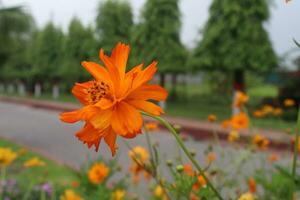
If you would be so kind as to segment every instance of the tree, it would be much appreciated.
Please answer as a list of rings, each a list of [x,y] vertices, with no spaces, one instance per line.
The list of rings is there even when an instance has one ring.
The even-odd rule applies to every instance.
[[[86,73],[79,67],[81,61],[86,60],[91,60],[93,55],[97,55],[97,51],[95,45],[95,40],[93,30],[90,28],[85,28],[82,24],[79,19],[73,18],[69,26],[68,30],[68,34],[66,37],[63,48],[64,56],[63,54],[64,59],[63,64],[60,71],[61,75],[67,83],[73,83],[77,81],[86,81],[89,77],[88,73]]]
[[[58,82],[61,78],[60,73],[60,69],[62,66],[62,47],[64,36],[60,28],[54,26],[53,22],[49,22],[41,31],[36,32],[30,48],[30,59],[32,62],[31,74],[33,81],[38,82],[48,82],[53,83]]]
[[[266,31],[263,24],[269,19],[269,15],[268,0],[214,0],[210,8],[210,16],[203,30],[203,38],[195,50],[190,62],[190,66],[194,69],[220,70],[226,73],[232,73],[234,80],[234,88],[237,89],[244,90],[245,88],[244,72],[248,70],[252,70],[256,72],[266,72],[277,66],[277,59]]]
[[[159,61],[159,68],[161,85],[165,86],[165,74],[169,72],[175,74],[182,72],[185,72],[185,65],[186,51],[180,40],[180,36],[179,36],[181,25],[179,5],[178,6],[179,0],[147,0],[143,10],[140,23],[135,27],[134,31],[133,42],[135,49],[135,57],[141,62],[145,61],[148,63],[154,60]]]
[[[118,42],[129,42],[131,30],[133,23],[133,19],[132,10],[130,5],[128,1],[120,0],[106,0],[100,3],[98,10],[98,14],[96,20],[96,35],[99,42],[100,46],[106,50],[112,49]]]
[[[26,55],[26,50],[28,46],[32,33],[35,28],[34,21],[31,15],[25,11],[21,6],[15,6],[17,7],[0,8],[0,44],[1,42],[0,51],[0,80],[13,80],[18,79],[24,82],[28,68],[29,62]]]

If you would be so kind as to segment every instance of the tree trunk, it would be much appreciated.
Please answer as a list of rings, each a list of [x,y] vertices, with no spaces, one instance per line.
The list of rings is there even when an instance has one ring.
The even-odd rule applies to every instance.
[[[242,70],[235,70],[234,73],[233,93],[232,115],[235,115],[241,112],[240,108],[234,106],[234,102],[238,91],[246,92],[245,91],[245,72]]]
[[[235,70],[234,73],[234,82],[233,84],[234,90],[237,90],[245,92],[246,88],[245,87],[245,72],[242,70]]]
[[[34,89],[34,96],[36,97],[40,97],[42,92],[42,87],[41,83],[37,82],[36,84],[35,82]]]
[[[4,93],[5,91],[5,86],[3,82],[0,82],[0,93]]]
[[[164,73],[160,73],[160,85],[163,87],[165,87],[165,74]]]
[[[176,74],[172,74],[171,79],[171,89],[170,96],[170,100],[176,100],[178,96],[177,95],[176,86],[177,88],[177,81],[178,75]]]
[[[166,77],[164,73],[160,73],[160,86],[165,87],[165,77]],[[158,105],[164,109],[166,109],[166,102],[164,101],[160,101],[159,100]]]
[[[26,91],[24,82],[23,81],[19,81],[21,82],[18,82],[18,92],[19,96],[25,96]]]
[[[59,97],[60,92],[59,85],[60,84],[55,83],[52,87],[52,95],[53,99],[58,99]]]

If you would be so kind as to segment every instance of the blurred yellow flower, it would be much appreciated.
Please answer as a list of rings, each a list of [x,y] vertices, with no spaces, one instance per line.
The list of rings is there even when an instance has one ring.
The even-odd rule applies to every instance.
[[[273,113],[274,108],[270,105],[264,105],[262,109],[262,112],[265,114]]]
[[[26,161],[24,164],[24,167],[30,168],[30,167],[45,166],[45,162],[44,162],[37,157],[35,157],[31,159]]]
[[[137,146],[128,152],[130,153],[128,153],[133,162],[129,169],[131,173],[132,171],[133,177],[133,181],[136,185],[139,181],[140,177],[140,173],[144,173],[144,176],[146,180],[149,180],[151,176],[150,175],[144,168],[145,168],[145,164],[148,160],[149,159],[149,155],[148,151],[144,148],[140,146]]]
[[[230,131],[228,136],[227,139],[229,142],[233,142],[237,141],[240,137],[240,135],[238,131],[234,130],[233,130],[231,131]]]
[[[110,169],[103,163],[99,163],[101,162],[93,164],[91,168],[89,169],[88,173],[88,177],[91,183],[96,184],[98,184],[104,181],[104,180],[108,175],[110,171]]]
[[[233,116],[231,120],[231,125],[233,129],[239,129],[248,128],[249,126],[249,119],[246,113],[242,112],[238,113],[238,114]]]
[[[287,107],[291,107],[295,106],[296,103],[295,102],[293,99],[285,99],[284,102],[284,106]]]
[[[244,104],[248,102],[249,98],[244,92],[239,91],[237,92],[236,93],[234,101],[234,105],[235,107],[239,107],[239,108],[243,106]]]
[[[129,156],[134,162],[138,161],[137,162],[143,163],[149,159],[149,155],[148,151],[144,148],[140,146],[137,146],[135,147],[131,150],[129,152]]]
[[[167,198],[162,187],[158,185],[159,186],[156,186],[153,192],[154,196],[163,200],[167,200]]]
[[[215,152],[209,152],[206,157],[207,158],[207,162],[210,163],[211,163],[216,160],[217,156]]]
[[[283,111],[281,108],[274,108],[273,113],[274,116],[278,116],[282,115]]]
[[[10,165],[17,157],[17,153],[13,152],[10,148],[0,148],[0,167],[5,167]]]
[[[268,146],[270,142],[269,141],[267,138],[260,134],[257,134],[253,137],[252,142],[257,148],[258,148],[262,150],[266,149]]]
[[[155,122],[149,122],[145,124],[145,129],[148,131],[153,131],[158,129],[158,124]]]
[[[126,192],[123,190],[117,189],[119,190],[114,191],[112,194],[111,200],[123,200],[125,196]]]
[[[250,193],[245,193],[241,195],[238,200],[255,200],[253,195]]]
[[[264,112],[260,110],[257,110],[253,112],[253,116],[256,118],[262,118],[266,115],[265,114]]]
[[[65,190],[64,194],[60,196],[60,200],[84,200],[83,198],[78,195],[72,190],[68,189],[69,190]]]
[[[211,115],[208,115],[207,120],[210,122],[215,122],[217,120],[217,116],[213,114],[209,114]]]

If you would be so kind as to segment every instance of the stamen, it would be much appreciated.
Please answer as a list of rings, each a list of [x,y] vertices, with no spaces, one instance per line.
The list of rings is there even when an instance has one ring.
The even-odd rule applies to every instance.
[[[106,97],[109,93],[109,85],[102,81],[93,81],[93,83],[91,87],[87,89],[88,96],[88,100],[90,104],[94,104],[101,100],[101,98]]]

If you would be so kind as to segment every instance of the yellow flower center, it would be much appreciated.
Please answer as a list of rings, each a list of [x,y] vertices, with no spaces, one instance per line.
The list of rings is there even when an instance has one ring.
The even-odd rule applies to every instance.
[[[93,83],[91,87],[87,89],[88,96],[88,100],[90,104],[94,104],[101,100],[101,98],[106,97],[108,94],[109,96],[109,90],[110,88],[108,84],[102,81],[93,81]]]

